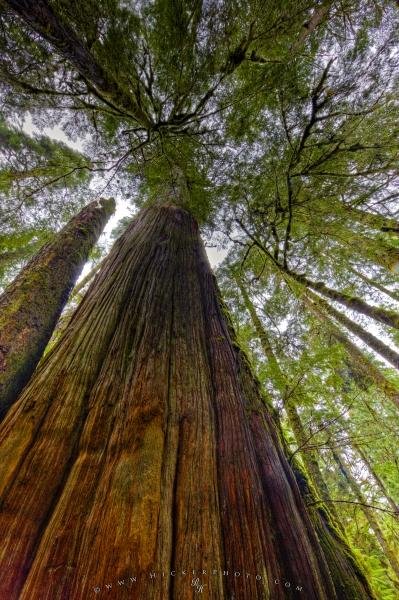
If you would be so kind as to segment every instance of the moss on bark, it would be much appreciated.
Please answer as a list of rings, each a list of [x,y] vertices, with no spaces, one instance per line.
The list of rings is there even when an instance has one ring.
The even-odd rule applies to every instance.
[[[0,420],[4,416],[30,378],[50,338],[59,316],[68,298],[69,294],[105,224],[114,208],[114,201],[103,200],[91,203],[70,221],[55,237],[52,241],[44,245],[38,253],[26,266],[0,297]]]

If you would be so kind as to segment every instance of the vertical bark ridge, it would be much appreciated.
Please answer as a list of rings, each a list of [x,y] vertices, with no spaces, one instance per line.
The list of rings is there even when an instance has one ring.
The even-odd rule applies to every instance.
[[[281,451],[277,438],[272,436],[269,428],[271,423],[261,399],[251,388],[251,378],[243,378],[241,363],[243,356],[234,352],[231,342],[232,334],[221,311],[219,294],[213,277],[210,273],[205,275],[208,284],[204,288],[204,305],[209,316],[207,337],[213,381],[219,384],[215,391],[215,405],[218,422],[218,462],[223,536],[225,543],[226,561],[229,567],[240,562],[252,565],[267,580],[269,598],[287,598],[287,590],[272,585],[275,579],[289,579],[297,585],[306,584],[307,598],[334,598],[335,594],[321,550],[313,551],[318,544],[304,509],[295,480]],[[259,598],[259,589],[248,580],[248,584],[242,596]],[[235,477],[236,472],[240,481],[248,482],[252,493],[250,498],[246,497]],[[237,456],[237,439],[242,441],[242,447],[246,447],[246,452]],[[223,499],[231,507],[228,516],[228,524],[223,509]],[[245,525],[245,530],[234,531],[236,521]],[[242,538],[242,557],[234,543]],[[303,532],[300,536],[294,533],[298,528]],[[233,586],[229,593],[238,592]],[[245,520],[250,514],[252,519]],[[262,561],[257,562],[258,555]]]

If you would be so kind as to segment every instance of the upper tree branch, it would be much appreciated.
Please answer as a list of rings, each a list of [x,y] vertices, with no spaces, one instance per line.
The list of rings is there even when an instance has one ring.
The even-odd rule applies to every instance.
[[[12,9],[35,31],[58,50],[58,52],[76,68],[88,86],[98,98],[121,113],[131,117],[147,127],[151,126],[149,119],[138,103],[135,97],[129,94],[123,89],[118,84],[97,62],[85,45],[77,36],[71,27],[62,21],[55,13],[46,0],[5,0],[6,4]]]

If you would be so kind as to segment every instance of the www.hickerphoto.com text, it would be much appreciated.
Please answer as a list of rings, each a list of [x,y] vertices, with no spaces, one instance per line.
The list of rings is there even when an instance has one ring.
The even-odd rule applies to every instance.
[[[250,573],[244,570],[223,570],[217,569],[187,570],[160,571],[150,571],[140,575],[141,578],[145,577],[155,583],[161,579],[169,577],[192,577],[192,585],[201,593],[206,585],[205,581],[210,577],[220,575],[224,577],[245,578],[254,578],[260,582],[265,581],[265,576],[258,573]],[[129,587],[137,582],[138,576],[131,575],[122,579],[117,579],[101,586],[93,586],[93,591],[96,595],[102,592],[110,592],[114,589],[124,586]],[[288,589],[293,588],[298,592],[302,591],[302,586],[293,584],[292,582],[275,578],[272,583],[275,585],[281,585]]]

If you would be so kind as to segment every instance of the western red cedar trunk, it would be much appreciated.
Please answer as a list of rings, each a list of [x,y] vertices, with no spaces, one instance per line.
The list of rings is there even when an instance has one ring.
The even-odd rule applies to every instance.
[[[59,316],[92,248],[96,242],[114,208],[114,200],[99,200],[91,203],[73,218],[69,222],[53,239],[42,247],[0,297],[0,420],[4,416],[31,376],[51,336]]]
[[[274,421],[263,403],[245,358],[237,347],[192,216],[180,208],[165,206],[144,209],[115,245],[58,344],[49,353],[0,428],[0,478],[2,505],[0,519],[1,558],[0,598],[28,600],[63,598],[84,599],[112,588],[112,598],[126,598],[126,585],[130,585],[129,598],[187,600],[198,596],[189,572],[207,570],[200,578],[204,598],[282,599],[298,596],[297,585],[306,599],[372,598],[366,583],[358,575],[349,576],[341,596],[334,588],[330,572],[293,475],[280,446]]]

